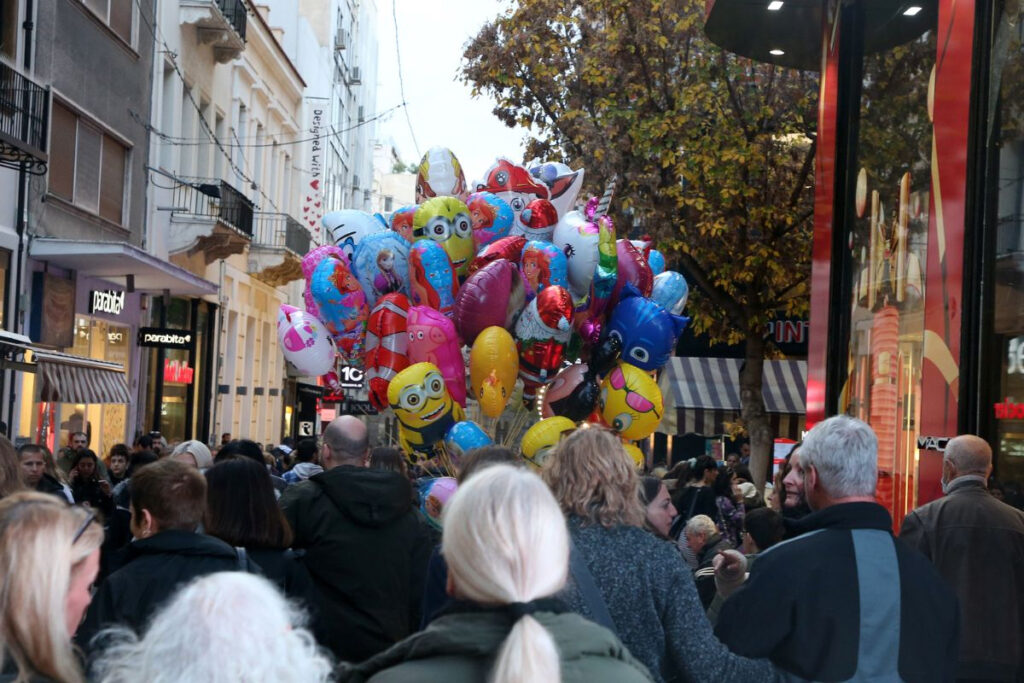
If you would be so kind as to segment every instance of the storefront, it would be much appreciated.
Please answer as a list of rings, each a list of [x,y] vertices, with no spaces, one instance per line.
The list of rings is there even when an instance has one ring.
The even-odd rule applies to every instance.
[[[837,412],[854,415],[870,423],[879,437],[879,497],[900,521],[907,510],[940,496],[941,451],[950,436],[974,432],[989,440],[995,454],[995,475],[1013,498],[1024,483],[1024,409],[1024,364],[1024,106],[1019,94],[1024,72],[1021,1],[937,0],[901,3],[850,2],[774,3],[755,10],[740,0],[710,2],[705,31],[723,48],[763,61],[821,71],[817,143],[810,346],[808,357],[807,415],[809,425]]]

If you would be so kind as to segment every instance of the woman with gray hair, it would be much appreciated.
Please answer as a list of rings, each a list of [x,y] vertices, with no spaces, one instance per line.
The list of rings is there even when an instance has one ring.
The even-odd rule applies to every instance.
[[[196,467],[200,472],[204,472],[213,466],[213,458],[210,450],[203,442],[196,440],[190,440],[181,443],[176,446],[171,453],[171,457],[184,463]]]
[[[137,681],[152,683],[212,683],[242,681],[249,683],[316,683],[330,680],[331,664],[326,655],[319,650],[312,635],[304,627],[304,616],[265,578],[242,572],[219,572],[199,578],[177,593],[155,616],[141,638],[126,628],[109,629],[104,635],[111,642],[94,666],[95,680],[101,683],[129,683]]]
[[[772,680],[774,671],[767,660],[751,660],[732,654],[713,634],[695,588],[693,577],[670,542],[659,539],[644,530],[645,511],[640,494],[640,480],[617,435],[601,427],[583,426],[564,439],[546,462],[543,475],[567,517],[575,555],[571,563],[573,581],[566,597],[575,610],[613,629],[632,653],[647,666],[656,681],[747,681]]]

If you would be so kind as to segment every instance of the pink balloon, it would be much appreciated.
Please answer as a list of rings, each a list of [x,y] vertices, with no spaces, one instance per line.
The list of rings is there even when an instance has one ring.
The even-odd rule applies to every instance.
[[[480,332],[491,326],[500,326],[510,331],[514,329],[515,321],[525,304],[525,287],[516,265],[507,259],[499,259],[486,265],[471,275],[461,287],[456,297],[453,318],[460,336],[465,343],[471,346]]]
[[[422,362],[432,363],[440,369],[448,391],[454,400],[464,407],[466,402],[466,393],[465,365],[461,351],[461,345],[453,323],[450,319],[434,309],[424,306],[413,306],[408,309],[407,320],[407,328],[409,336],[408,357],[411,364]]]
[[[641,293],[645,297],[649,297],[653,288],[654,276],[649,264],[640,251],[630,240],[620,239],[616,241],[617,260],[617,279],[606,310],[612,310],[619,300],[621,292],[626,282],[632,283]]]
[[[316,268],[323,259],[329,257],[334,257],[348,264],[349,260],[344,251],[335,245],[323,245],[308,252],[301,261],[301,267],[306,283],[306,287],[303,293],[303,297],[306,311],[319,318],[320,312],[310,290],[310,283],[312,275]]]
[[[335,344],[324,324],[314,316],[284,304],[280,312],[278,322],[278,337],[284,357],[301,373],[308,376],[318,376],[329,372],[333,367],[336,354]]]

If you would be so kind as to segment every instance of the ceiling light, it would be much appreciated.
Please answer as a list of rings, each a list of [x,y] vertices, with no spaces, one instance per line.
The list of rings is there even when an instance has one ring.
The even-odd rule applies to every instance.
[[[772,11],[776,11],[780,9],[784,4],[782,0],[773,0],[767,5],[767,10]]]
[[[778,49],[773,49],[769,51],[770,54],[776,56],[781,56],[785,54],[784,50]]]
[[[918,13],[922,11],[922,6],[909,6],[903,13],[904,16],[914,16],[918,14]]]

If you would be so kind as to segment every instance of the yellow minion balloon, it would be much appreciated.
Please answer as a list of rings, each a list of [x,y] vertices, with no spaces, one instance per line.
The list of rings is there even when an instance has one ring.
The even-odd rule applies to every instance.
[[[488,417],[499,417],[505,408],[511,396],[518,376],[519,362],[518,353],[514,339],[503,327],[491,326],[480,332],[473,344],[470,353],[470,384],[473,395],[479,401],[482,413]]]
[[[600,404],[602,419],[625,440],[638,440],[650,436],[661,421],[663,412],[663,400],[659,387],[650,374],[630,364],[620,362],[604,379],[601,386]]]
[[[539,469],[563,436],[575,430],[577,425],[568,418],[561,416],[555,416],[541,420],[528,429],[524,435],[521,444],[521,451],[527,462]]]
[[[456,423],[465,419],[462,409],[452,398],[447,389],[441,371],[432,363],[422,362],[411,365],[394,376],[389,384],[387,394],[389,403],[400,423],[399,436],[402,448],[411,457],[421,454],[429,458],[437,444],[442,441],[450,428]]]
[[[414,214],[413,221],[413,240],[430,239],[439,243],[450,258],[453,268],[460,279],[467,277],[469,265],[474,255],[474,246],[472,234],[472,224],[467,206],[456,197],[434,197],[419,205]]]

